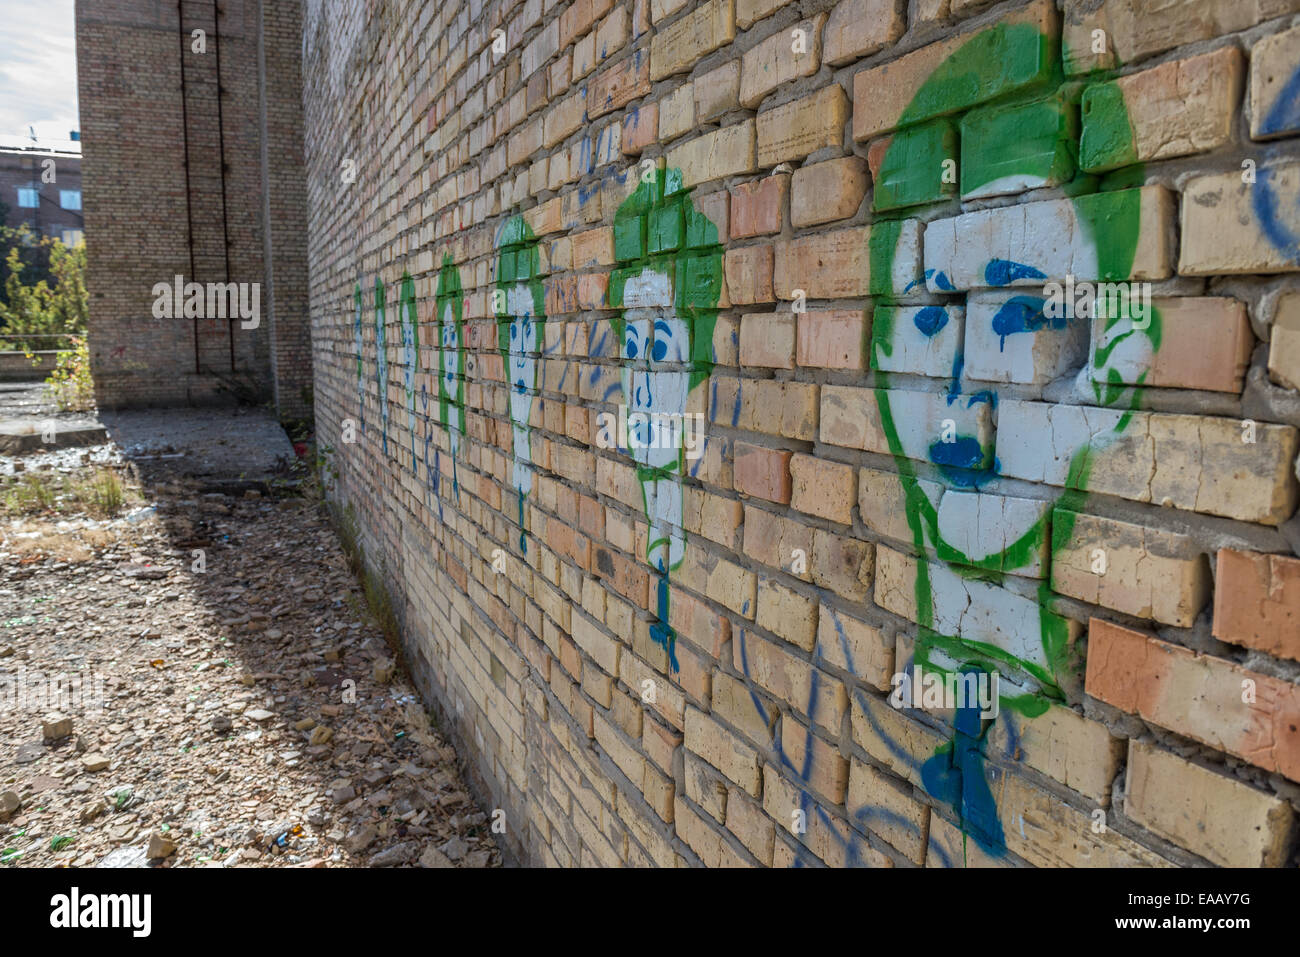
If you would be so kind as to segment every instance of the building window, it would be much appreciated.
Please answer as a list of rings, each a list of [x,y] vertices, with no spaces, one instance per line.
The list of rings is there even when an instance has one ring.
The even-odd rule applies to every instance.
[[[39,194],[37,189],[32,187],[17,187],[17,199],[19,208],[37,208],[39,204]]]
[[[80,211],[82,207],[81,196],[81,190],[60,190],[60,207],[66,210]]]
[[[61,241],[66,246],[71,247],[76,245],[84,240],[84,232],[80,229],[62,229]]]

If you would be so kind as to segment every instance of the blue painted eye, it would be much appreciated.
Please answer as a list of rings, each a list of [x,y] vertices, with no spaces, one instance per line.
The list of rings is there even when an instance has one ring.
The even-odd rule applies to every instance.
[[[985,270],[985,280],[991,286],[997,287],[1004,286],[1025,278],[1039,279],[1046,278],[1045,274],[1035,267],[1009,260],[996,258],[989,261]]]
[[[515,385],[516,387],[516,391],[521,394],[525,392],[526,388],[525,381],[521,378],[516,381]]]
[[[518,335],[518,327],[517,323],[511,323],[510,330],[511,339],[513,340],[517,339]]]
[[[668,351],[667,343],[663,338],[656,337],[652,349],[652,355],[655,361],[663,361],[667,355]]]
[[[927,337],[932,337],[942,330],[948,321],[948,314],[944,308],[936,306],[928,306],[918,311],[914,316],[913,321],[918,330]]]
[[[638,354],[638,348],[635,340],[629,338],[626,345],[626,357],[630,359],[635,359]]]

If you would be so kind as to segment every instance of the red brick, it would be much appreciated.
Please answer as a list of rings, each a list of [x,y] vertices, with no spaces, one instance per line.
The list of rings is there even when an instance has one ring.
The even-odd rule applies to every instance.
[[[1224,659],[1203,655],[1148,635],[1093,618],[1089,624],[1085,692],[1102,701],[1168,729],[1234,755],[1261,767],[1300,782],[1300,685],[1251,671]],[[1243,692],[1253,686],[1253,699]]]
[[[865,369],[865,344],[869,326],[862,308],[854,310],[810,310],[797,315],[796,361],[799,366],[861,371]]]
[[[789,190],[790,174],[780,173],[747,183],[739,184],[731,189],[731,235],[733,239],[780,232],[784,207]]]
[[[658,102],[643,105],[630,111],[623,117],[620,149],[624,155],[638,155],[647,147],[656,142],[659,110]]]
[[[1214,605],[1213,634],[1223,641],[1242,645],[1282,657],[1300,660],[1300,558],[1225,549],[1218,551]]]
[[[792,491],[789,464],[793,453],[754,445],[737,441],[735,445],[734,458],[734,482],[736,490],[747,495],[782,504],[789,504]]]

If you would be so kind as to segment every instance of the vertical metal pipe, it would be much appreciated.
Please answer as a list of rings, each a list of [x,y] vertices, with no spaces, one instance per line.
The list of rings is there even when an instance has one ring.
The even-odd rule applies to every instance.
[[[182,116],[183,162],[185,173],[185,190],[187,213],[187,236],[190,270],[190,281],[196,281],[195,270],[193,220],[190,171],[188,148],[188,115],[186,98],[187,92],[185,77],[186,37],[183,21],[183,0],[177,0],[180,82]],[[198,318],[193,320],[193,334],[195,374],[201,374],[200,362]]]
[[[221,71],[221,39],[219,19],[223,12],[217,0],[213,0],[213,15],[214,33],[213,37],[216,47],[217,107],[222,208],[223,245],[225,264],[225,282],[230,283],[230,245],[228,233],[228,219],[226,169],[224,145],[223,89]],[[235,371],[234,317],[228,317],[228,332],[230,371]]]

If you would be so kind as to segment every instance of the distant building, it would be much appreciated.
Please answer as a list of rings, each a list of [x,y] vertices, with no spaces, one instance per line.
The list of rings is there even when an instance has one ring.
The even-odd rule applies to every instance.
[[[81,157],[79,153],[35,146],[30,148],[0,147],[0,201],[3,205],[4,226],[16,228],[27,224],[35,234],[57,238],[70,245],[82,240],[84,231],[82,208]]]
[[[299,0],[187,0],[182,4],[143,0],[76,3],[77,69],[85,191],[89,342],[97,399],[101,408],[271,400],[284,418],[310,415],[311,353],[306,264],[306,206],[301,107],[301,17]],[[244,318],[243,304],[255,304],[255,316]],[[238,318],[222,306],[240,302]],[[206,295],[193,297],[185,290],[202,287]],[[179,276],[182,295],[173,295]]]

